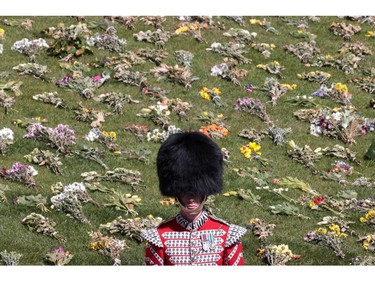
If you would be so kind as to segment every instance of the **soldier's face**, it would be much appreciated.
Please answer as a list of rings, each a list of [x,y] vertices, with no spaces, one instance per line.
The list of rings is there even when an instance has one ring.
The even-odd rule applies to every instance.
[[[205,197],[204,195],[196,194],[186,194],[188,195],[184,195],[178,198],[178,201],[186,208],[190,210],[193,210],[199,207],[200,207],[201,203],[204,201]]]

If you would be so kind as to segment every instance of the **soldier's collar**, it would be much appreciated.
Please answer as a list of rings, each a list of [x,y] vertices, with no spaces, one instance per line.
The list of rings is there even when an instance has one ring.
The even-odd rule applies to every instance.
[[[187,230],[196,230],[200,228],[207,220],[208,219],[208,215],[206,211],[203,210],[201,215],[195,220],[192,222],[191,222],[187,220],[179,213],[176,217],[177,223]]]

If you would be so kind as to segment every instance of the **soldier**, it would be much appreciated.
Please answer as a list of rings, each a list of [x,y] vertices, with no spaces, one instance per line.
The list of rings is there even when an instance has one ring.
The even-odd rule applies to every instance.
[[[209,214],[204,208],[208,196],[221,192],[223,183],[223,155],[218,145],[207,136],[199,132],[183,132],[171,135],[160,147],[157,157],[157,172],[159,180],[159,188],[162,195],[174,198],[179,207],[179,213],[173,218],[161,223],[157,228],[148,229],[142,232],[142,236],[147,242],[145,253],[145,265],[244,265],[241,239],[246,232],[246,228],[235,225]]]

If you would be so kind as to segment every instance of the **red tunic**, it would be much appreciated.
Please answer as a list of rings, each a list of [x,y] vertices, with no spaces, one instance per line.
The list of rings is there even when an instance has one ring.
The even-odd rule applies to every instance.
[[[179,214],[174,218],[162,223],[156,228],[149,229],[142,232],[142,236],[147,242],[145,253],[145,265],[244,265],[241,239],[247,230],[242,227],[228,223],[216,217],[208,215],[205,211],[195,222],[189,222]]]

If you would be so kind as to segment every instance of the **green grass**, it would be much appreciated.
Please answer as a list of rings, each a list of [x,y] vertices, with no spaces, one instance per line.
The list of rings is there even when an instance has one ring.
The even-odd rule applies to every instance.
[[[206,50],[213,42],[224,43],[231,39],[223,36],[224,31],[217,28],[201,29],[205,42],[200,43],[188,35],[173,36],[164,46],[169,56],[163,61],[169,65],[178,64],[173,55],[176,50],[187,50],[193,53],[192,74],[200,78],[188,88],[165,81],[157,81],[151,74],[147,74],[147,84],[169,90],[168,98],[180,98],[194,106],[187,112],[188,120],[180,121],[175,113],[171,112],[171,123],[182,129],[199,130],[204,124],[194,119],[203,111],[222,113],[229,128],[229,138],[215,140],[220,146],[229,149],[231,162],[225,169],[223,193],[230,190],[249,189],[260,198],[263,208],[235,197],[215,196],[215,215],[233,223],[243,226],[252,218],[259,218],[276,225],[273,235],[267,241],[272,244],[288,244],[293,253],[301,255],[301,259],[288,263],[295,265],[348,265],[353,257],[374,254],[365,251],[354,235],[345,239],[343,247],[345,258],[337,257],[330,249],[304,242],[303,238],[309,231],[318,227],[317,223],[325,216],[333,214],[326,211],[314,211],[305,206],[299,206],[300,212],[312,219],[304,220],[291,216],[273,215],[267,207],[284,202],[282,198],[263,190],[256,190],[252,179],[239,177],[233,172],[233,168],[260,167],[259,162],[247,160],[240,152],[240,147],[249,141],[237,135],[242,128],[254,128],[259,131],[268,128],[258,117],[232,109],[238,97],[257,97],[266,104],[268,114],[278,127],[291,128],[293,132],[285,137],[300,146],[309,145],[314,149],[339,144],[355,151],[362,165],[354,165],[354,174],[348,179],[351,183],[360,175],[372,178],[375,162],[362,159],[374,138],[372,133],[356,138],[356,144],[348,147],[339,140],[309,135],[309,123],[298,120],[292,114],[301,108],[286,101],[299,93],[309,95],[319,88],[318,84],[300,80],[296,74],[319,68],[305,66],[294,56],[284,50],[285,45],[303,41],[288,34],[297,28],[287,24],[282,17],[266,17],[280,33],[275,35],[256,25],[250,25],[248,17],[244,17],[245,25],[241,27],[231,19],[220,17],[226,28],[242,28],[258,34],[254,41],[275,44],[275,48],[269,58],[265,58],[247,44],[245,57],[252,59],[252,63],[238,67],[248,70],[248,76],[242,80],[242,88],[230,82],[210,75],[210,68],[223,61],[223,56]],[[150,121],[136,115],[144,107],[154,105],[155,101],[141,94],[138,87],[129,86],[112,78],[96,91],[95,95],[108,92],[119,92],[130,94],[140,104],[127,104],[122,115],[113,114],[107,117],[101,129],[107,131],[116,131],[119,148],[139,150],[144,147],[151,151],[149,165],[133,160],[128,160],[112,155],[102,144],[85,142],[84,137],[90,130],[90,124],[75,120],[72,110],[55,108],[51,105],[33,100],[31,96],[45,92],[58,92],[72,109],[81,101],[83,105],[108,112],[113,111],[102,103],[82,98],[79,94],[30,76],[21,76],[11,68],[28,61],[27,57],[10,49],[14,42],[23,38],[33,39],[39,38],[42,30],[63,23],[67,26],[78,23],[73,17],[28,17],[35,22],[31,31],[15,26],[8,26],[0,22],[0,26],[6,33],[3,41],[4,51],[0,58],[0,72],[9,72],[8,80],[22,81],[22,96],[15,97],[16,102],[9,114],[0,109],[0,128],[9,127],[15,132],[15,141],[9,148],[5,156],[0,156],[0,166],[8,168],[15,162],[25,163],[24,155],[29,154],[34,148],[54,150],[44,144],[30,139],[24,139],[25,129],[12,125],[11,120],[41,116],[49,119],[46,126],[55,128],[58,124],[68,124],[77,134],[77,143],[72,149],[80,149],[84,144],[100,148],[105,151],[104,161],[111,170],[120,167],[140,171],[146,187],[135,192],[142,200],[142,205],[135,209],[142,218],[150,214],[167,219],[175,215],[178,210],[175,206],[163,206],[158,202],[164,198],[159,194],[155,160],[160,143],[138,142],[130,132],[126,132],[122,127],[131,123],[146,124],[152,128],[159,128]],[[54,247],[60,246],[58,241],[29,231],[20,221],[31,212],[41,213],[38,208],[12,204],[13,197],[40,194],[49,198],[53,195],[49,186],[58,182],[65,184],[82,181],[81,173],[90,171],[105,172],[99,164],[85,159],[65,157],[61,155],[63,166],[63,175],[55,175],[45,167],[36,167],[39,173],[35,178],[39,189],[32,190],[19,183],[6,181],[0,178],[0,184],[10,187],[4,192],[8,202],[0,203],[0,250],[14,251],[22,254],[20,265],[44,265],[43,257]],[[83,204],[83,211],[92,224],[83,224],[55,210],[42,214],[56,222],[56,229],[68,241],[61,246],[75,255],[69,265],[111,265],[111,259],[87,248],[90,239],[88,232],[98,230],[100,225],[110,222],[120,216],[130,218],[125,213],[108,207],[99,208],[90,204]],[[334,197],[339,190],[354,189],[358,194],[358,199],[373,197],[374,189],[348,185],[344,186],[312,174],[308,169],[287,156],[287,144],[276,146],[268,136],[261,141],[262,156],[270,160],[274,177],[297,177],[322,194]],[[373,46],[374,39],[365,37],[366,32],[372,28],[368,25],[336,17],[320,17],[320,22],[309,22],[309,31],[317,35],[317,46],[323,54],[335,55],[345,39],[330,33],[329,26],[334,22],[344,22],[362,26],[362,31],[354,36],[353,41],[360,40],[367,46]],[[278,79],[281,83],[298,84],[297,90],[287,92],[275,106],[269,105],[267,96],[262,92],[245,93],[243,86],[250,82],[261,87],[267,77],[276,77],[255,66],[278,60],[285,68],[283,79]],[[374,65],[375,59],[373,55],[364,57],[355,73],[346,76],[342,71],[329,67],[319,69],[332,74],[330,82],[347,84],[353,96],[352,103],[364,117],[375,118],[374,109],[368,106],[371,95],[348,83],[349,79],[361,75],[361,70]],[[127,40],[127,50],[135,50],[139,48],[156,48],[153,44],[134,40],[133,33],[155,29],[138,20],[134,30],[128,30],[120,24],[116,24],[117,35]],[[124,236],[113,234],[117,239],[124,239],[129,247],[121,254],[122,265],[143,265],[144,243],[138,243]],[[260,243],[249,230],[243,239],[245,265],[261,265],[265,264],[254,254]],[[37,62],[48,66],[50,78],[61,79],[68,71],[59,67],[59,59],[43,52],[37,56]],[[198,93],[203,86],[221,88],[222,97],[229,107],[215,109],[212,103],[201,98]],[[355,222],[351,227],[359,237],[373,232],[372,228],[359,222],[360,213],[348,212],[344,220]],[[116,56],[116,53],[91,47],[95,54],[81,57],[79,61],[100,63],[107,57]],[[320,171],[328,170],[335,157],[324,157],[315,164]],[[162,27],[173,33],[179,22],[175,17],[168,17]],[[134,193],[129,186],[118,183],[104,183],[109,187],[124,193]],[[149,61],[144,64],[132,67],[132,71],[148,71],[156,65]],[[98,202],[105,202],[107,195],[97,192],[89,193]],[[317,100],[319,104],[332,107],[340,105],[330,100]],[[295,199],[302,195],[302,191],[292,190],[286,194]],[[84,75],[97,75],[103,73],[104,68],[93,69]],[[91,34],[103,33],[103,29],[93,29]],[[87,17],[85,22],[104,19]]]

